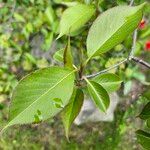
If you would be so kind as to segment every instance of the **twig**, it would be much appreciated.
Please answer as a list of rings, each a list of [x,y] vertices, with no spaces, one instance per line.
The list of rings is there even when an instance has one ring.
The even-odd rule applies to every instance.
[[[131,0],[129,6],[132,6],[134,4],[134,0]]]
[[[86,78],[92,78],[99,75],[107,72],[111,70],[116,68],[127,61],[128,59],[127,58],[122,61],[108,68],[96,73],[91,75],[87,75]]]
[[[133,34],[133,41],[131,50],[129,54],[128,58],[130,61],[130,59],[134,54],[134,52],[136,48],[137,34],[137,29],[136,29]]]
[[[146,62],[139,58],[131,56],[131,60],[144,66],[150,69],[150,64],[147,62]]]
[[[116,68],[122,64],[126,62],[131,60],[144,66],[150,69],[150,64],[144,61],[143,60],[133,56],[134,54],[134,52],[136,48],[137,34],[137,29],[136,29],[133,34],[133,41],[131,50],[128,57],[122,61],[108,68],[94,74],[88,75],[84,77],[88,78],[92,78],[104,73],[105,73],[115,68]],[[131,0],[129,5],[132,6],[134,2],[134,0]]]
[[[94,74],[88,75],[87,74],[86,78],[92,78],[104,73],[105,73],[115,68],[116,68],[122,64],[128,61],[129,60],[131,60],[144,66],[148,68],[149,70],[150,68],[150,64],[149,63],[144,61],[144,60],[141,59],[136,57],[130,56],[130,59],[127,58],[120,62],[108,68]]]

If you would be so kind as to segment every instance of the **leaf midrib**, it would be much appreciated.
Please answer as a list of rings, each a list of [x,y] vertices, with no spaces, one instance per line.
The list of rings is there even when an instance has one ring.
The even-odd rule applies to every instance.
[[[102,108],[103,106],[104,111],[106,111],[106,108],[101,99],[97,93],[97,92],[91,83],[86,79],[86,81],[91,87],[95,93],[97,97],[98,97],[101,102]]]
[[[77,89],[75,95],[73,102],[71,106],[71,110],[68,121],[69,121],[69,127],[70,125],[71,117],[73,113],[73,107],[75,103],[76,99],[77,94],[76,96],[77,92]]]
[[[32,103],[25,109],[21,112],[9,122],[8,127],[10,123],[19,116],[23,113],[33,105],[42,97],[48,93],[49,91],[53,89],[64,80],[74,72],[77,70],[74,70],[65,76],[58,82],[49,89],[44,93],[37,99]]]
[[[115,32],[114,30],[114,33],[109,36],[108,39],[106,39],[96,51],[89,56],[89,60],[90,59],[97,53],[97,50],[98,52],[100,48],[101,49],[104,45],[104,44],[110,40],[112,36],[116,34],[127,22],[127,20],[126,20],[120,25],[121,26],[117,28]],[[130,16],[135,15],[135,13],[134,13]],[[139,11],[140,11],[140,10],[139,9]],[[127,18],[127,17],[126,16],[126,18]],[[101,53],[100,52],[100,54],[101,54]]]
[[[86,13],[85,13],[80,17],[73,22],[70,26],[69,31],[69,33],[73,25],[77,23],[79,21],[84,17],[88,15],[87,14],[90,12],[86,11]],[[91,10],[92,10],[92,9],[91,8]],[[94,9],[93,8],[93,10],[94,10]],[[66,31],[67,31],[67,30],[66,29]],[[63,32],[63,34],[64,34],[64,33]],[[68,33],[67,32],[67,34],[68,34]]]

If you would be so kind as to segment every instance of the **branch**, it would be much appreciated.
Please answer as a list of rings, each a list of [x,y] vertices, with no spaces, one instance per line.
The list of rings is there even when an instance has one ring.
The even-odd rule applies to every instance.
[[[132,47],[128,57],[122,61],[108,68],[94,74],[85,76],[87,78],[92,78],[104,73],[105,73],[115,68],[116,68],[122,64],[126,62],[131,60],[144,66],[150,69],[150,64],[144,61],[143,60],[133,56],[134,54],[134,52],[136,48],[137,34],[137,29],[136,29],[133,34],[133,38]],[[131,0],[129,5],[132,6],[134,2],[134,0]]]
[[[129,6],[132,6],[134,4],[134,0],[131,0]]]
[[[134,52],[136,48],[137,34],[137,29],[136,29],[133,34],[133,38],[132,47],[128,57],[129,60],[134,54]]]
[[[92,78],[104,73],[105,73],[111,70],[116,68],[122,64],[128,61],[129,59],[146,67],[146,68],[150,69],[150,64],[147,62],[146,62],[143,60],[139,58],[131,56],[128,60],[128,58],[127,58],[120,62],[111,67],[108,68],[94,74],[88,75],[87,74],[86,78]]]
[[[133,57],[132,55],[131,60],[144,66],[150,69],[150,64],[147,62],[143,61],[143,60],[136,57]]]
[[[127,58],[122,61],[108,68],[96,73],[91,75],[87,75],[86,78],[92,78],[99,75],[107,72],[111,70],[116,68],[127,61],[128,59]]]

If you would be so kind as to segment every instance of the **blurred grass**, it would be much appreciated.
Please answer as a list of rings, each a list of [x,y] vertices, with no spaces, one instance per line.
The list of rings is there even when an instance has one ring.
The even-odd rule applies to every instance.
[[[74,125],[73,126],[70,133],[70,143],[66,140],[62,124],[59,117],[47,121],[37,125],[25,125],[12,127],[7,130],[0,139],[0,149],[5,150],[61,150],[104,150],[140,150],[139,146],[137,143],[135,136],[135,131],[138,126],[142,126],[138,119],[135,119],[134,117],[139,109],[139,104],[135,103],[126,109],[128,110],[120,109],[124,107],[119,106],[115,114],[115,118],[113,122],[86,123],[82,125],[78,126]],[[132,110],[134,106],[137,109]]]

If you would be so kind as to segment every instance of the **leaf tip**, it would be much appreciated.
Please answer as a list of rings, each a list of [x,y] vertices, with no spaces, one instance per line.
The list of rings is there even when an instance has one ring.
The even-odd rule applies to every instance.
[[[65,135],[68,142],[69,144],[70,142],[70,141],[68,133],[65,134],[67,135]]]
[[[60,33],[57,37],[56,40],[60,39],[60,38],[64,35]]]
[[[70,139],[69,139],[69,128],[66,127],[66,126],[64,126],[65,127],[64,129],[65,129],[65,136],[68,142],[70,143]],[[64,124],[65,125],[65,124]]]

